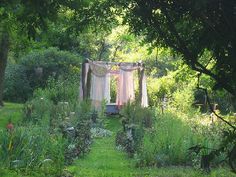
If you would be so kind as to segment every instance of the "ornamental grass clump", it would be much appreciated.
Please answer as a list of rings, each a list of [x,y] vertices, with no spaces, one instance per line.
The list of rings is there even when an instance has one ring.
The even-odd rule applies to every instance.
[[[190,165],[191,161],[190,157],[188,153],[188,148],[200,141],[201,137],[195,132],[193,132],[189,125],[185,123],[179,118],[172,113],[168,113],[164,114],[158,114],[155,123],[153,130],[145,133],[143,140],[143,144],[138,153],[137,161],[138,160],[137,166],[156,166],[177,165]]]
[[[47,130],[41,127],[37,126],[30,126],[28,127],[16,127],[13,131],[9,132],[10,131],[4,130],[0,131],[0,140],[1,144],[0,153],[0,163],[1,167],[13,169],[30,170],[43,170],[45,167],[45,162],[50,168],[46,171],[50,174],[60,174],[61,170],[64,165],[64,155],[65,143],[61,135],[52,135],[48,134]]]

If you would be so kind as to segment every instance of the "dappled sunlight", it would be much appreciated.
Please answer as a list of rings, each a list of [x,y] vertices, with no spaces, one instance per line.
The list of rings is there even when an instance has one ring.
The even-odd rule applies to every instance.
[[[130,0],[74,0],[8,1],[0,1],[0,162],[0,176],[7,177],[116,177],[205,177],[230,177],[236,176],[236,20],[236,1],[188,0],[183,1],[171,0],[146,1]]]

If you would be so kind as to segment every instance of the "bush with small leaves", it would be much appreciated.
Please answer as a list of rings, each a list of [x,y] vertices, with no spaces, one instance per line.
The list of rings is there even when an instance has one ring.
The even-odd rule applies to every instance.
[[[32,96],[33,91],[27,78],[26,71],[26,67],[22,65],[15,64],[11,64],[9,63],[6,69],[4,81],[4,99],[5,101],[18,102],[24,102],[31,96]]]

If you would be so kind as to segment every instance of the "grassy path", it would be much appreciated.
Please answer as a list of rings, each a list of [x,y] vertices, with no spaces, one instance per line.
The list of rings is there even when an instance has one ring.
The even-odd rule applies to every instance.
[[[93,143],[91,152],[84,158],[80,159],[75,163],[77,164],[69,169],[74,172],[75,172],[77,176],[89,176],[87,177],[94,176],[123,176],[132,175],[132,171],[129,170],[132,169],[132,164],[130,160],[126,157],[125,153],[116,150],[115,145],[115,133],[118,129],[119,124],[117,119],[112,119],[114,120],[110,120],[106,126],[109,129],[113,131],[113,135],[110,137],[101,138],[97,138]]]
[[[151,176],[166,177],[186,177],[184,176],[191,177],[208,176],[215,177],[230,177],[235,175],[224,169],[218,169],[213,171],[210,175],[206,175],[202,174],[199,170],[195,170],[191,168],[178,167],[158,168],[147,168],[141,169],[135,168],[135,162],[131,159],[129,159],[125,153],[117,150],[115,147],[115,133],[119,130],[120,126],[119,120],[114,118],[107,120],[106,128],[114,132],[111,137],[99,138],[95,139],[92,146],[91,152],[83,158],[77,160],[73,166],[68,167],[68,170],[72,172],[75,176],[82,177],[134,177],[132,176],[139,177]]]

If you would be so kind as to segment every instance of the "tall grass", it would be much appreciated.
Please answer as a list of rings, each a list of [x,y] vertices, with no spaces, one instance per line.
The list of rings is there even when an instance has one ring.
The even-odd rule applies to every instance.
[[[175,165],[187,165],[191,164],[191,158],[188,152],[188,148],[197,144],[202,141],[203,137],[198,134],[192,130],[190,126],[183,122],[182,120],[172,113],[167,113],[165,114],[158,114],[155,121],[154,129],[145,133],[143,141],[143,145],[141,150],[139,151],[137,159],[139,166],[150,166],[156,165],[154,166]]]
[[[37,126],[32,126],[28,127],[19,127],[15,128],[13,132],[9,132],[5,130],[0,131],[0,140],[1,144],[0,153],[0,166],[2,167],[14,169],[14,168],[19,169],[30,170],[34,169],[39,170],[45,167],[45,163],[47,163],[46,166],[50,166],[50,173],[56,174],[60,174],[61,170],[63,169],[64,163],[64,145],[65,145],[64,141],[60,135],[56,135],[52,136],[49,135],[47,129]]]

